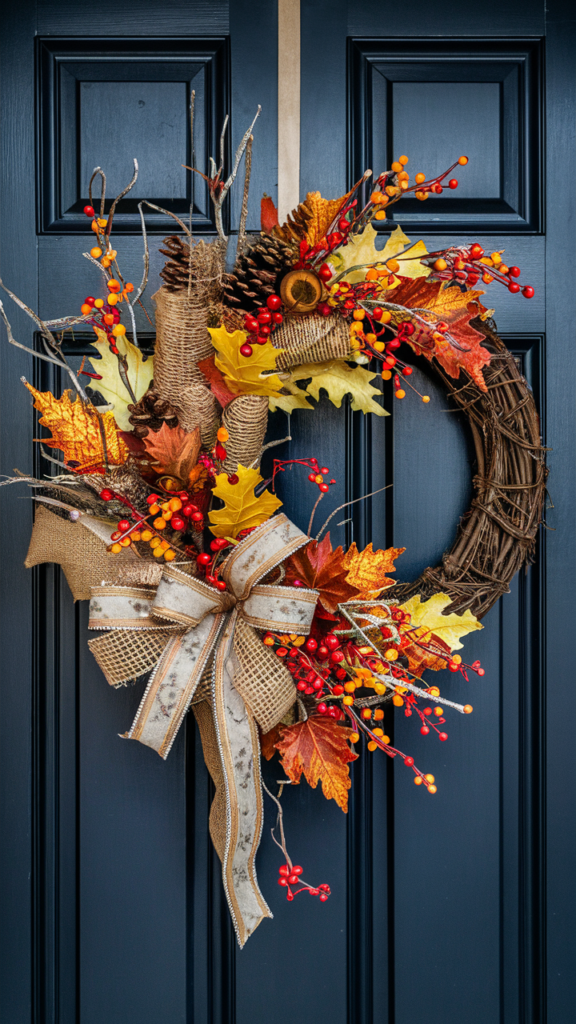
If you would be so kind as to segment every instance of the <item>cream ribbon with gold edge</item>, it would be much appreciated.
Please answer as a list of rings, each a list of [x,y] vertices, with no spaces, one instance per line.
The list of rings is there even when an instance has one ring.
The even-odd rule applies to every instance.
[[[108,633],[88,644],[112,686],[136,677],[143,672],[141,646],[157,662],[126,738],[135,739],[167,757],[183,719],[207,670],[211,672],[210,721],[203,712],[198,717],[206,761],[218,788],[211,814],[211,835],[222,862],[224,886],[240,947],[265,916],[272,916],[260,892],[255,875],[254,860],[260,840],[263,818],[258,723],[265,733],[278,723],[296,700],[296,690],[290,673],[258,636],[256,629],[305,635],[309,632],[318,595],[317,591],[258,583],[310,539],[282,513],[263,523],[233,549],[221,571],[229,589],[223,593],[171,566],[165,566],[158,588],[106,586],[92,588],[89,628]],[[220,812],[225,807],[225,836]]]

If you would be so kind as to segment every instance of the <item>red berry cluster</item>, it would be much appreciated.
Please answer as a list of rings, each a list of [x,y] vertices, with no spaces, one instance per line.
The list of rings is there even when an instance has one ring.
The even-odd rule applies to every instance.
[[[308,892],[312,895],[319,895],[320,901],[326,902],[331,894],[330,886],[326,884],[322,884],[317,887],[313,887],[304,882],[301,878],[303,870],[301,866],[297,865],[284,864],[280,866],[278,884],[286,889],[286,896],[288,901],[292,901],[296,895],[302,892]],[[296,885],[300,885],[300,888],[294,891],[290,887]]]
[[[272,477],[273,489],[276,475],[281,472],[294,465],[302,465],[312,470],[307,479],[312,483],[317,484],[321,493],[327,493],[332,485],[336,483],[335,479],[330,479],[329,484],[325,482],[324,478],[329,472],[329,468],[324,466],[320,468],[317,458],[311,458],[309,459],[285,460],[274,460]]]
[[[204,517],[197,505],[193,503],[188,491],[166,492],[163,496],[155,493],[148,496],[146,500],[149,507],[146,515],[139,512],[127,499],[108,488],[104,488],[100,493],[100,498],[104,501],[118,500],[130,509],[130,518],[121,519],[111,536],[112,546],[110,550],[115,553],[137,541],[149,543],[155,557],[170,561],[176,557],[174,546],[180,539],[177,535],[182,535],[191,529],[202,530],[204,523]],[[165,532],[168,528],[172,540],[166,540]]]
[[[248,336],[247,340],[240,348],[240,352],[246,359],[253,355],[253,344],[264,345],[268,342],[270,335],[283,321],[283,316],[280,311],[282,307],[282,301],[279,295],[273,294],[266,299],[266,307],[258,308],[254,314],[245,316],[245,326]]]
[[[210,548],[213,553],[211,556],[207,551],[198,555],[196,560],[199,568],[206,573],[205,579],[208,584],[213,586],[222,591],[226,590],[226,584],[224,580],[218,578],[218,573],[217,560],[220,553],[230,546],[229,541],[224,538],[215,538],[210,543]]]

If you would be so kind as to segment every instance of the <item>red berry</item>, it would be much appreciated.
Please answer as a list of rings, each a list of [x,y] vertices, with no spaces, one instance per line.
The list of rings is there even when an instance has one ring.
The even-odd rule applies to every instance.
[[[288,878],[288,882],[293,885],[298,884],[298,876],[291,874]]]
[[[304,681],[300,681],[297,685],[297,690],[301,691],[301,692],[305,690],[307,685]]]
[[[406,366],[401,371],[402,375],[407,376],[411,375],[413,371],[414,370],[410,367]]]
[[[321,492],[325,493],[329,491],[329,485],[325,483],[322,483],[318,485]]]
[[[521,269],[515,266],[511,266],[508,271],[508,275],[511,277],[518,278],[521,274]]]
[[[306,642],[305,646],[307,651],[311,653],[315,652],[318,647],[318,643],[314,638],[310,637]]]
[[[456,189],[458,186],[458,181],[455,179],[451,179],[448,183],[449,188],[452,189]]]
[[[322,644],[317,651],[317,656],[320,660],[324,660],[329,656],[329,651],[327,647]]]
[[[202,513],[198,511],[193,513],[192,514],[190,518],[195,523],[202,523],[203,521],[203,517]]]
[[[286,877],[281,876],[278,880],[278,884],[285,887],[289,885],[288,880]],[[292,894],[286,894],[290,896]]]
[[[347,678],[347,673],[345,669],[341,668],[341,669],[336,670],[336,677],[341,681]]]
[[[404,762],[406,766],[413,766],[414,764],[414,758],[410,756],[409,756],[405,758]]]
[[[485,671],[483,668],[479,668],[477,671],[478,676],[480,676],[481,677],[485,675]]]
[[[88,205],[86,205],[83,210],[84,214],[88,217],[94,217],[94,210],[92,206]]]
[[[429,727],[425,725],[422,725],[420,731],[422,735],[427,735],[430,731]]]
[[[278,325],[282,324],[283,320],[283,316],[282,313],[278,312],[274,312],[272,315],[272,321],[273,323]]]
[[[216,587],[221,591],[227,590],[226,589],[226,584],[224,580],[216,580]]]
[[[211,574],[206,574],[205,581],[210,585],[214,585],[216,582],[216,578]]]
[[[448,734],[444,732],[440,732],[442,733],[439,733],[439,739],[442,741],[446,741],[448,738]]]
[[[350,226],[350,222],[348,221],[346,217],[341,217],[338,222],[338,226],[339,230],[343,232],[347,231]]]
[[[520,290],[520,286],[515,282],[511,281],[511,282],[508,286],[508,290],[512,293],[518,293]]]
[[[228,483],[232,485],[238,484],[239,480],[239,476],[236,474],[229,474],[228,477]]]
[[[100,493],[100,498],[105,501],[109,501],[112,500],[113,496],[113,492],[111,490],[104,488]]]
[[[198,510],[195,505],[189,504],[185,504],[182,509],[182,514],[188,518],[192,515],[193,512]]]
[[[220,442],[217,442],[215,449],[215,455],[218,460],[222,461],[226,458],[227,454],[226,450]]]
[[[316,474],[312,473],[308,475],[308,480],[311,482],[315,482],[316,476]]]
[[[260,309],[257,314],[257,319],[259,324],[270,324],[272,317],[269,311],[265,309]]]
[[[482,247],[476,242],[470,249],[470,255],[472,259],[480,259],[484,255],[484,251]]]
[[[211,563],[212,557],[207,553],[202,553],[197,556],[197,563],[202,566],[206,566]]]
[[[254,317],[248,316],[245,319],[245,326],[246,330],[250,333],[256,333],[259,327],[258,322]]]
[[[253,351],[252,347],[247,342],[240,347],[240,353],[246,358],[251,356]]]
[[[268,342],[268,338],[265,334],[261,336],[257,336],[255,340],[256,344],[260,345],[264,345]]]
[[[325,902],[327,901],[329,897],[327,893],[323,892],[321,892],[319,897],[320,901]]]
[[[328,245],[332,248],[337,246],[341,243],[343,239],[343,235],[339,232],[331,232],[327,237]],[[324,264],[320,269],[319,275],[326,265]]]
[[[257,343],[260,344],[264,343],[269,336],[271,332],[271,326],[264,324],[259,326],[259,336],[257,339]]]
[[[522,293],[524,297],[528,298],[532,298],[534,295],[534,288],[531,286],[527,286],[523,288]]]
[[[280,296],[274,294],[267,297],[266,303],[269,310],[273,312],[277,311],[281,308],[282,302]]]
[[[299,865],[294,865],[292,869],[292,874],[298,875],[296,876],[302,875],[303,871],[303,868]]]
[[[318,271],[318,275],[322,281],[328,282],[333,276],[333,272],[331,268],[327,264],[323,264]],[[334,238],[335,236],[333,235],[330,237]],[[341,241],[341,235],[340,238]]]
[[[337,637],[333,634],[328,634],[325,638],[324,642],[327,647],[332,651],[336,650],[340,646],[340,642]]]
[[[118,522],[118,528],[122,533],[129,529],[130,525],[130,523],[127,519],[123,519]]]
[[[172,516],[172,519],[170,520],[170,524],[173,529],[177,531],[180,531],[184,529],[186,525],[184,519],[178,516]]]
[[[90,296],[84,299],[85,304],[92,306],[94,306],[95,302],[95,298]]]
[[[327,710],[327,705],[322,702],[317,705],[317,707],[318,713],[322,715],[326,714]]]
[[[344,688],[342,685],[338,684],[333,687],[333,693],[338,696],[342,694],[344,692]]]
[[[110,540],[115,541],[119,539],[121,535],[121,531],[114,531],[111,535]]]
[[[320,315],[326,317],[330,315],[332,311],[329,305],[324,302],[320,302],[316,308],[316,312]]]
[[[371,315],[375,318],[373,319],[379,320],[381,319],[383,314],[383,310],[379,307],[375,307]]]
[[[467,277],[466,279],[468,284],[472,286],[476,284],[477,283],[479,279],[479,275],[475,273],[468,273]]]
[[[150,494],[146,499],[147,504],[151,505],[155,504],[161,500],[159,495],[157,494]]]
[[[330,658],[331,662],[336,665],[341,663],[344,659],[344,654],[341,650],[336,650],[332,652]]]

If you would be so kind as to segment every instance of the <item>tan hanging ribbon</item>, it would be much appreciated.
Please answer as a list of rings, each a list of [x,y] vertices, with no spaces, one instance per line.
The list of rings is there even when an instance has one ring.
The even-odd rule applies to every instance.
[[[258,581],[310,540],[282,513],[262,524],[234,548],[221,570],[229,589],[223,593],[173,567],[166,566],[157,589],[109,586],[92,588],[89,628],[122,633],[131,641],[126,646],[128,660],[133,655],[135,630],[143,637],[151,630],[166,629],[167,623],[178,630],[168,640],[149,681],[133,723],[126,737],[144,743],[166,758],[207,668],[212,665],[212,709],[215,735],[225,791],[226,837],[220,848],[224,886],[240,946],[270,912],[257,885],[254,863],[262,829],[262,801],[257,721],[265,733],[281,720],[297,697],[291,674],[254,632],[258,630],[306,635],[309,631],[318,595],[317,591],[262,584]],[[108,680],[108,661],[100,655],[99,640],[89,643]],[[130,665],[124,665],[124,678],[131,678]]]

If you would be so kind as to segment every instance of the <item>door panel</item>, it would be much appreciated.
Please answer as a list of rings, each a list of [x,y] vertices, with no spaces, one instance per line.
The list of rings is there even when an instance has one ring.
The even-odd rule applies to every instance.
[[[574,382],[573,197],[566,185],[575,179],[573,50],[576,26],[570,5],[554,0],[547,15],[535,0],[440,10],[423,3],[383,8],[381,3],[302,0],[301,190],[339,196],[367,165],[378,169],[405,150],[411,171],[431,170],[467,151],[458,191],[396,215],[408,234],[438,249],[459,237],[508,251],[537,289],[532,302],[494,290],[497,325],[535,390],[549,445],[554,503],[535,563],[484,620],[485,630],[468,639],[466,651],[485,665],[486,677],[468,685],[448,677],[442,691],[474,704],[474,716],[449,721],[449,744],[434,744],[401,715],[387,719],[387,732],[440,781],[433,799],[415,789],[403,766],[366,753],[353,765],[350,810],[346,817],[316,789],[286,787],[283,799],[288,846],[310,877],[331,884],[333,895],[324,907],[302,897],[289,906],[277,884],[278,852],[268,834],[275,817],[269,799],[257,873],[276,919],[263,923],[241,952],[236,945],[206,824],[212,792],[193,718],[188,719],[165,763],[144,746],[120,741],[137,708],[142,686],[109,689],[87,649],[86,606],[73,606],[66,582],[54,567],[23,570],[33,510],[12,488],[1,491],[3,675],[0,710],[2,750],[2,929],[0,1020],[9,1024],[156,1024],[163,1021],[203,1024],[373,1024],[570,1024],[574,1018],[574,770],[571,750],[575,703],[568,649],[572,628],[574,469]],[[96,161],[110,173],[110,194],[130,176],[133,155],[142,164],[139,192],[186,217],[191,199],[186,95],[196,89],[199,164],[214,148],[223,112],[230,109],[233,148],[261,102],[264,108],[255,133],[249,229],[258,230],[260,195],[275,194],[277,175],[277,6],[262,0],[186,4],[139,0],[93,9],[83,2],[40,2],[5,10],[0,45],[3,115],[0,137],[2,279],[46,319],[63,314],[95,286],[85,222],[86,174]],[[410,580],[439,559],[469,501],[473,460],[465,423],[451,411],[428,366],[418,363],[412,381],[433,400],[396,402],[385,384],[384,403],[393,416],[370,421],[323,401],[317,413],[271,416],[270,438],[292,437],[272,453],[281,459],[319,456],[336,479],[340,502],[389,484],[391,489],[354,507],[351,522],[331,528],[332,542],[406,546],[396,575]],[[43,471],[21,374],[43,389],[63,386],[57,377],[2,341],[3,470]],[[134,200],[116,223],[123,268],[138,281],[143,255]],[[280,478],[279,492],[291,517],[305,528],[313,504],[294,472]],[[163,216],[150,213],[151,296],[160,284],[158,244],[171,227]],[[194,188],[194,231],[210,234],[212,218],[202,185]],[[34,343],[31,322],[13,305],[8,312],[18,341]],[[78,366],[91,339],[81,333],[68,346]],[[274,761],[263,766],[268,787],[282,776]],[[148,321],[138,313],[142,341],[152,343]],[[232,200],[231,225],[238,223],[239,189]]]

